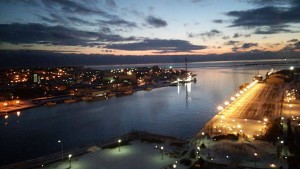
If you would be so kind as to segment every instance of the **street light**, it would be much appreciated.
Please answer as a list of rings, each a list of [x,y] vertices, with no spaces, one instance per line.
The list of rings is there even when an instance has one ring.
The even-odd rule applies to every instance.
[[[120,151],[120,147],[121,139],[118,140],[119,147],[119,151]]]
[[[71,160],[72,154],[69,154],[68,156],[70,165],[69,168],[71,168]]]
[[[160,150],[161,148],[162,161],[163,159],[163,146],[161,146]]]
[[[254,153],[255,161],[255,166],[256,168],[256,163],[257,153]]]
[[[173,164],[173,168],[176,168],[176,164]]]
[[[64,155],[63,150],[63,141],[59,140],[58,139],[58,143],[62,144],[61,145],[61,150],[62,162],[63,160],[63,153]]]

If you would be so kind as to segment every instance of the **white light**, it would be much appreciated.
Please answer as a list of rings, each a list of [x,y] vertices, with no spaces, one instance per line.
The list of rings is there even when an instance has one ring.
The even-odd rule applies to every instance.
[[[218,106],[217,110],[218,109],[220,111],[224,109],[222,106]]]
[[[292,66],[291,65],[290,70],[294,70],[294,66]]]

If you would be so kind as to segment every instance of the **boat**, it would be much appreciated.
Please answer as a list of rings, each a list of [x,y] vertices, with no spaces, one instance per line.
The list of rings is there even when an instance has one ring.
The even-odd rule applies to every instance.
[[[108,98],[105,96],[99,96],[98,97],[94,97],[93,96],[92,101],[100,100],[104,100]]]
[[[109,93],[108,92],[107,97],[113,97],[117,95],[114,93]]]
[[[151,91],[153,89],[149,87],[148,87],[143,90],[145,91]]]
[[[253,77],[253,81],[257,80],[258,82],[262,82],[263,81],[263,77],[259,74],[258,74]]]
[[[131,90],[127,90],[129,91],[120,92],[116,94],[117,97],[121,96],[132,95],[133,93],[133,91]]]
[[[85,96],[80,98],[84,101],[92,101],[93,99],[93,97],[91,96]]]
[[[48,102],[43,105],[47,106],[52,106],[56,105],[56,102]]]
[[[65,102],[63,103],[69,103],[67,104],[72,103],[78,102],[77,101],[77,99],[68,99],[63,101]]]
[[[180,83],[178,82],[174,82],[176,83],[170,83],[169,86],[180,86]]]

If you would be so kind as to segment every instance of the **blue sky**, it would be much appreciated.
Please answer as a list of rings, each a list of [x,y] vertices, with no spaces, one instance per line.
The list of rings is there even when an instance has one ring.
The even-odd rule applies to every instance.
[[[93,54],[128,55],[180,55],[184,54],[195,55],[219,54],[258,51],[299,51],[300,47],[299,37],[300,23],[300,2],[295,0],[175,0],[88,0],[84,1],[74,0],[1,0],[0,5],[0,50],[30,50],[47,51],[63,53]]]

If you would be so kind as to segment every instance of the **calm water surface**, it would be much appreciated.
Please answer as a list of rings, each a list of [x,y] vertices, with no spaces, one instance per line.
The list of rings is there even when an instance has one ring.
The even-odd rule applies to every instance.
[[[257,73],[257,67],[206,67],[202,68],[191,68],[190,70],[197,75],[197,82],[184,85],[177,87],[167,87],[155,89],[149,92],[143,91],[137,92],[130,96],[114,98],[102,101],[96,101],[91,103],[81,102],[73,104],[62,104],[51,107],[39,107],[22,111],[19,118],[16,113],[10,114],[8,119],[0,118],[0,165],[33,158],[44,155],[60,151],[60,144],[56,142],[59,139],[63,140],[65,150],[84,145],[102,142],[115,138],[132,130],[141,130],[183,138],[191,138],[198,132],[207,121],[215,115],[217,105],[222,103],[238,90],[239,85],[251,81],[252,77]],[[266,70],[270,67],[264,67],[260,69]]]

